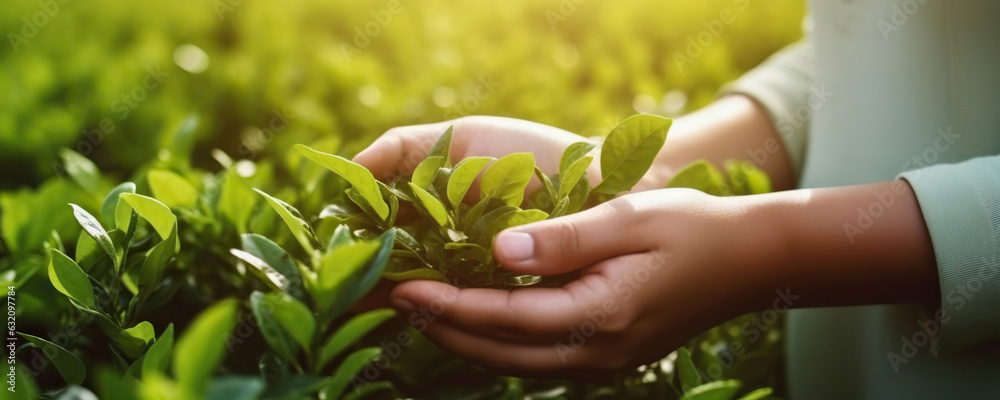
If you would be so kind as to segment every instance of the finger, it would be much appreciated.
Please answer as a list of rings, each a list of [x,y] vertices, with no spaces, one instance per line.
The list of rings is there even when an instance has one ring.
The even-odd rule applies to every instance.
[[[650,233],[630,202],[621,198],[579,213],[507,229],[498,234],[494,241],[495,256],[499,263],[511,271],[536,275],[555,275],[583,268],[615,256],[643,251],[649,249]]]
[[[574,346],[564,343],[554,343],[535,345],[504,341],[469,333],[445,323],[429,324],[423,332],[439,345],[463,358],[498,374],[539,378],[549,378],[586,377],[606,374],[606,371],[590,366],[592,357],[586,357],[590,350],[585,346]]]
[[[377,179],[387,180],[397,176],[409,176],[420,162],[425,158],[436,141],[453,122],[444,122],[431,124],[400,127],[391,129],[377,139],[369,146],[354,157],[354,161],[368,168]]]
[[[540,340],[564,338],[568,335],[570,327],[578,326],[588,319],[585,310],[595,309],[600,303],[600,293],[591,294],[582,289],[572,293],[562,288],[529,288],[506,291],[491,289],[460,289],[444,283],[431,281],[410,281],[399,284],[390,295],[394,306],[404,313],[419,313],[432,323],[441,320],[465,330],[501,339],[529,342]],[[598,288],[606,292],[610,287]]]

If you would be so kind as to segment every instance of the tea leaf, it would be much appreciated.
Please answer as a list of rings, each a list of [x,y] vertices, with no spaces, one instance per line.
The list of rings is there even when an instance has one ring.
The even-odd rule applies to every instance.
[[[302,284],[302,278],[297,267],[292,258],[283,248],[266,237],[256,234],[244,234],[240,236],[243,250],[265,262],[267,266],[281,275],[286,282],[286,286],[282,289],[297,297],[301,294]]]
[[[438,156],[433,156],[425,159],[418,164],[413,173],[411,180],[411,183],[421,188],[426,188],[431,185],[440,168],[445,164],[445,158]]]
[[[727,400],[733,397],[741,385],[740,381],[734,380],[719,381],[711,382],[692,388],[685,392],[680,400]]]
[[[132,210],[126,205],[119,205],[120,201],[119,194],[124,193],[136,193],[136,185],[131,182],[124,182],[111,190],[103,201],[101,211],[102,221],[110,226],[128,229],[124,226],[118,226],[127,224]],[[124,210],[119,218],[119,209]],[[123,221],[123,223],[118,222]]]
[[[591,190],[588,175],[583,174],[568,196],[569,202],[563,215],[571,214],[580,211],[586,203],[590,195]]]
[[[174,328],[172,322],[153,344],[142,358],[142,370],[143,376],[148,376],[161,373],[167,369],[173,349],[174,339]]]
[[[69,203],[73,210],[74,216],[83,229],[104,251],[111,258],[116,271],[120,270],[122,253],[121,248],[117,248],[112,240],[96,218],[80,207],[75,204]]]
[[[170,208],[187,207],[193,207],[197,201],[198,195],[198,190],[184,178],[172,171],[166,170],[152,169],[147,174],[148,183],[154,197],[158,199]]]
[[[286,331],[281,326],[275,317],[275,309],[268,301],[265,294],[255,290],[250,297],[251,309],[260,329],[261,334],[270,347],[276,354],[291,362],[295,362],[298,349],[297,341]]]
[[[543,186],[548,197],[550,199],[549,204],[556,199],[560,197],[558,192],[552,181],[541,169],[536,166],[534,169],[535,174],[543,184]]]
[[[575,188],[576,184],[580,181],[581,177],[587,173],[587,169],[594,158],[587,156],[578,160],[564,170],[560,170],[560,184],[558,198],[564,198],[568,196],[571,191]]]
[[[672,124],[672,120],[654,115],[640,114],[628,118],[613,129],[608,135],[601,149],[601,172],[603,180],[593,191],[605,194],[615,194],[630,190],[642,177],[652,164],[657,154],[665,142],[667,132]]]
[[[247,226],[257,201],[257,198],[253,194],[252,187],[247,183],[245,178],[236,173],[235,169],[230,169],[225,172],[217,206],[218,212],[224,217],[236,228],[237,232],[243,233],[247,231]]]
[[[473,182],[485,166],[495,159],[491,157],[469,157],[460,161],[453,170],[447,184],[447,196],[452,207],[456,207],[461,203]]]
[[[376,180],[369,170],[360,165],[341,157],[317,151],[303,145],[296,145],[295,148],[304,155],[319,164],[329,169],[349,182],[358,192],[365,201],[377,214],[384,221],[388,216],[389,208],[382,196]]]
[[[320,392],[321,398],[330,399],[334,399],[338,398],[347,386],[351,378],[363,369],[369,363],[373,361],[381,355],[382,349],[378,347],[368,347],[357,351],[348,356],[340,365],[333,374],[331,382]]]
[[[225,356],[226,344],[226,339],[236,324],[237,303],[233,300],[223,300],[198,315],[177,342],[173,360],[173,372],[179,384],[192,393],[202,393],[205,388],[212,373]]]
[[[319,357],[316,365],[314,369],[317,371],[321,370],[328,362],[337,356],[345,349],[358,340],[376,328],[376,327],[396,314],[395,310],[391,309],[378,309],[363,313],[352,318],[345,323],[328,338],[319,351]]]
[[[534,171],[534,156],[530,153],[513,153],[499,159],[484,173],[481,183],[481,197],[485,199],[494,197],[501,199],[511,206],[519,206],[523,200],[525,189]]]
[[[760,388],[746,394],[737,400],[762,400],[767,398],[772,395],[773,391],[771,388]]]
[[[544,220],[549,216],[544,211],[532,209],[528,210],[522,210],[516,209],[498,209],[484,215],[479,222],[477,222],[470,234],[476,243],[485,246],[490,246],[495,235],[507,228]]]
[[[772,189],[770,179],[766,172],[758,168],[751,161],[729,160],[724,163],[725,168],[728,173],[731,185],[740,195],[769,193]]]
[[[449,126],[443,134],[438,139],[434,145],[433,145],[428,154],[428,158],[433,157],[442,157],[444,161],[443,164],[446,168],[451,168],[450,151],[450,146],[453,134],[453,126]]]
[[[122,193],[118,196],[127,203],[134,210],[151,224],[161,238],[166,239],[175,227],[177,221],[175,216],[165,204],[153,198],[133,193]]]
[[[583,142],[577,142],[568,146],[561,157],[559,167],[559,175],[565,175],[565,171],[578,161],[586,156],[597,146],[597,143],[590,141]]]
[[[730,191],[727,186],[726,179],[718,169],[706,160],[702,159],[694,162],[685,167],[674,176],[666,186],[668,188],[690,188],[699,190],[708,194],[719,196],[728,195]]]
[[[63,253],[53,248],[50,252],[50,261],[48,272],[50,280],[56,289],[68,297],[78,302],[89,309],[95,309],[95,298],[92,285],[87,274],[71,259]]]
[[[296,341],[302,348],[309,348],[316,328],[316,321],[310,309],[304,304],[284,292],[271,292],[266,295],[265,299],[273,309],[274,317],[279,323]]]
[[[337,225],[327,244],[325,251],[329,252],[343,245],[354,243],[354,239],[351,234],[350,227],[345,224]]]
[[[443,204],[436,198],[425,190],[413,183],[409,183],[424,209],[430,215],[439,226],[444,227],[448,225],[448,214]]]
[[[315,248],[314,244],[318,244],[318,240],[315,235],[310,225],[305,222],[301,213],[291,205],[264,192],[255,188],[256,192],[265,198],[269,205],[274,209],[289,228],[294,236],[307,253],[312,254]]]
[[[690,351],[683,347],[682,347],[677,350],[677,357],[676,366],[682,387],[682,389],[686,392],[695,387],[702,385],[704,382],[691,357]]]
[[[65,381],[71,385],[78,385],[82,384],[87,374],[86,368],[82,362],[74,354],[63,348],[42,338],[27,334],[18,332],[19,335],[41,349],[44,354],[52,361],[58,371]]]
[[[60,157],[62,158],[64,170],[78,185],[88,192],[96,195],[100,190],[101,185],[100,178],[100,172],[94,163],[84,156],[74,151],[67,148],[60,149]]]
[[[160,242],[148,251],[141,267],[138,282],[138,296],[134,299],[137,309],[141,307],[153,292],[162,278],[166,266],[176,250],[175,242],[177,241],[176,231],[174,230],[167,239]]]
[[[372,260],[380,248],[382,243],[371,241],[373,242],[358,242],[341,246],[322,256],[318,272],[316,300],[323,315],[328,311],[339,312],[345,309],[348,305],[347,301],[350,297],[346,290],[350,277],[355,275]]]

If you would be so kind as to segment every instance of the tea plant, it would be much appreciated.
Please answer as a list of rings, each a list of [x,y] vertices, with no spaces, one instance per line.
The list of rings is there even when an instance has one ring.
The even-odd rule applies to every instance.
[[[592,189],[586,171],[595,157],[589,154],[598,146],[591,142],[580,142],[569,146],[561,157],[558,174],[549,177],[535,165],[534,156],[529,153],[513,153],[497,159],[489,157],[468,157],[453,164],[450,157],[451,127],[445,131],[424,160],[418,164],[409,180],[398,178],[386,183],[380,182],[364,167],[342,157],[324,153],[299,145],[295,148],[308,158],[334,172],[352,185],[346,191],[347,196],[361,211],[353,213],[343,205],[332,205],[323,214],[353,224],[364,237],[396,228],[395,252],[385,277],[397,280],[420,278],[455,281],[464,285],[501,288],[533,285],[542,281],[539,276],[521,275],[504,270],[493,258],[492,244],[494,236],[506,228],[575,213],[586,205],[608,200],[620,193],[630,190],[644,175],[664,142],[672,120],[652,115],[637,115],[627,119],[610,131],[600,148],[600,167],[603,180]],[[416,207],[422,218],[416,221],[395,221],[401,203]],[[481,173],[479,201],[471,205],[463,202],[472,183]],[[543,182],[543,189],[533,195],[524,209],[526,187],[533,176]]]

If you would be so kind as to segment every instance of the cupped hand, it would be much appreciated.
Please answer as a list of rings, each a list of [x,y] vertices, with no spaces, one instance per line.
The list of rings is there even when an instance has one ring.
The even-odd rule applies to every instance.
[[[749,229],[747,208],[736,198],[718,198],[689,189],[664,189],[626,195],[580,213],[508,229],[497,235],[494,245],[496,260],[510,271],[547,276],[579,269],[581,277],[559,288],[525,288],[508,291],[455,287],[441,282],[411,281],[400,284],[391,292],[392,301],[409,322],[446,349],[487,368],[509,375],[545,377],[587,377],[658,360],[703,330],[755,308],[763,299],[756,298],[766,284],[763,275],[751,270],[774,242],[765,229]]]

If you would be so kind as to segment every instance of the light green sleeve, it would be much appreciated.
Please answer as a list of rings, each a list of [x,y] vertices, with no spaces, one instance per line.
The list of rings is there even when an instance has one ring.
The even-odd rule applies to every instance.
[[[960,349],[1000,341],[1000,155],[972,159],[961,163],[933,166],[903,173],[901,177],[907,180],[914,190],[931,237],[939,273],[943,317],[941,339],[942,349]]]
[[[796,175],[801,171],[807,141],[809,121],[812,113],[808,103],[813,87],[813,81],[815,74],[815,60],[811,44],[805,40],[789,46],[774,54],[761,64],[722,88],[721,94],[742,94],[751,97],[763,107],[780,134]]]

